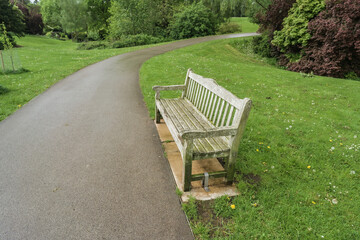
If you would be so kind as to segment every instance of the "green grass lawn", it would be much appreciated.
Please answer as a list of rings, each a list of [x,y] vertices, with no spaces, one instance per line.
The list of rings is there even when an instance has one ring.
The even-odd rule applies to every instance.
[[[145,101],[153,118],[154,114],[154,93],[150,88],[155,85],[183,84],[187,68],[192,68],[196,73],[212,78],[240,98],[248,97],[253,100],[253,106],[239,151],[237,165],[236,184],[241,193],[238,197],[230,198],[225,197],[209,203],[196,203],[185,207],[191,214],[191,224],[198,239],[216,238],[247,239],[360,239],[360,93],[360,82],[348,80],[322,77],[304,77],[298,73],[286,71],[275,67],[245,51],[246,47],[240,39],[230,39],[203,43],[174,51],[153,58],[145,63],[141,69],[140,82]]]
[[[248,17],[232,17],[231,19],[230,17],[230,22],[232,22],[236,23],[241,26],[242,31],[240,32],[245,33],[256,32],[258,30],[259,26],[256,24],[250,22]]]
[[[4,119],[19,108],[51,86],[58,81],[80,69],[86,66],[112,56],[142,48],[146,46],[139,47],[118,49],[88,50],[76,50],[78,44],[71,41],[63,41],[36,36],[28,36],[19,39],[17,43],[23,47],[14,49],[15,56],[21,63],[23,68],[30,71],[18,74],[9,74],[5,75],[0,72],[0,121]]]

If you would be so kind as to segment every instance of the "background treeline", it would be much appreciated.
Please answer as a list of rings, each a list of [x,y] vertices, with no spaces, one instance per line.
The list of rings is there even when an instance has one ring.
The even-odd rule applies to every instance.
[[[279,65],[283,66],[290,70],[311,74],[344,78],[359,79],[360,73],[360,0],[354,0],[272,0],[268,5],[264,5],[264,9],[255,15],[256,22],[260,23],[262,36],[255,38],[253,42],[254,51],[259,54],[266,57],[275,57],[278,61]]]
[[[40,0],[36,0],[32,3],[28,0],[0,0],[0,23],[4,22],[9,34],[20,36],[24,34],[42,34],[61,39],[70,38],[79,42],[84,41],[104,40],[117,41],[123,40],[118,46],[126,45],[126,42],[136,41],[141,42],[155,42],[164,39],[177,39],[209,35],[218,32],[225,33],[238,30],[226,21],[231,17],[249,16],[255,13],[258,6],[253,0]]]

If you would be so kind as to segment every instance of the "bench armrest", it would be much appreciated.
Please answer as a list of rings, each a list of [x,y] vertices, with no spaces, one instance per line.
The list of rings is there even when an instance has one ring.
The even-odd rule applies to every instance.
[[[238,130],[237,128],[229,127],[220,127],[218,128],[214,128],[206,131],[202,130],[195,130],[187,131],[183,131],[179,133],[181,138],[184,139],[188,140],[192,139],[203,138],[212,137],[227,136],[231,135],[232,136],[236,135]]]
[[[185,90],[186,86],[184,85],[170,85],[168,86],[153,86],[152,89],[157,92],[163,91],[178,90]]]

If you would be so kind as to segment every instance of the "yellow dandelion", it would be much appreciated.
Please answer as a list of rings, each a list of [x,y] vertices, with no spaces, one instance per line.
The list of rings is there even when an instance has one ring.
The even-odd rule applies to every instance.
[[[315,205],[317,203],[315,201],[311,201],[313,202],[311,203]]]
[[[266,147],[269,149],[272,147],[268,146]]]
[[[18,105],[19,109],[21,106],[22,105]]]
[[[262,145],[263,143],[264,142],[259,142],[259,145]]]
[[[233,204],[229,207],[231,207],[231,209],[235,209],[235,205]]]
[[[309,165],[306,167],[309,169],[312,167]]]
[[[256,149],[257,152],[259,152],[259,149]]]
[[[266,162],[262,162],[263,165],[266,165]]]
[[[344,145],[342,144],[344,143],[340,143],[340,146]]]
[[[263,171],[265,172],[265,173],[269,171],[267,169]]]
[[[254,207],[257,207],[258,205],[259,204],[255,203],[251,205]]]
[[[331,139],[328,141],[333,142],[333,140]]]

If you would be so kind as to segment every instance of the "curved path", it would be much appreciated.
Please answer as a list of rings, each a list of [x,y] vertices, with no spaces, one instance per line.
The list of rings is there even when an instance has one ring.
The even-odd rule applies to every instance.
[[[223,38],[249,36],[254,34],[236,34],[232,35],[190,39],[120,55],[87,67],[64,79],[31,101],[18,111],[0,123],[0,239],[42,239],[46,240],[67,239],[193,239],[192,234],[175,193],[175,185],[169,166],[163,155],[160,142],[153,121],[149,119],[138,82],[138,71],[144,61],[159,54],[196,43]]]

